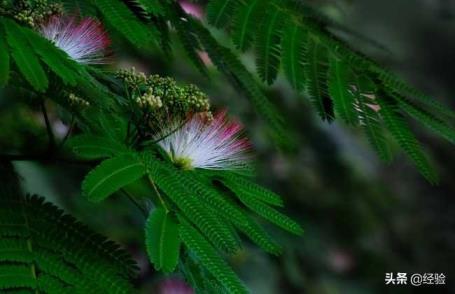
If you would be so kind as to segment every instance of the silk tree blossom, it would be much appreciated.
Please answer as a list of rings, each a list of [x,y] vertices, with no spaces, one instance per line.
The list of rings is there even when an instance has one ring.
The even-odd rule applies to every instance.
[[[110,41],[100,22],[91,18],[85,18],[80,21],[74,17],[54,16],[45,24],[41,26],[40,31],[43,36],[52,42],[58,47],[69,55],[71,58],[79,63],[86,64],[101,64],[106,63],[105,54],[106,48],[110,45]]]
[[[247,165],[249,158],[248,151],[250,148],[250,142],[245,138],[241,138],[242,125],[227,119],[225,110],[217,114],[209,123],[200,116],[195,115],[189,121],[179,128],[177,124],[170,125],[157,135],[155,139],[164,138],[158,142],[174,163],[184,169],[191,169],[198,168],[207,169],[230,170],[241,169]]]

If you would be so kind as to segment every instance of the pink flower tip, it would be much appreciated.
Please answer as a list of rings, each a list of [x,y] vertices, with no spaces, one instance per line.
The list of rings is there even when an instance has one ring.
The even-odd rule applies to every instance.
[[[107,59],[105,58],[106,50],[110,45],[111,42],[101,23],[99,21],[92,18],[86,18],[79,20],[75,17],[53,16],[46,24],[42,25],[40,31],[43,36],[52,42],[58,47],[65,52],[74,60],[83,64],[101,64],[106,63]]]

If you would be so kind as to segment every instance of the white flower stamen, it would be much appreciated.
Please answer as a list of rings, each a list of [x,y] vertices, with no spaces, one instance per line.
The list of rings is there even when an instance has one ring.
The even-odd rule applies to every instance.
[[[170,157],[173,162],[185,169],[201,168],[206,169],[217,169],[230,170],[242,168],[246,166],[249,159],[247,152],[250,145],[248,141],[243,138],[239,138],[242,128],[238,123],[227,121],[225,112],[221,112],[209,123],[205,122],[201,117],[195,116],[182,127],[175,130],[176,124],[172,125],[158,134],[155,139],[165,137],[157,143]]]
[[[73,60],[83,64],[99,64],[106,63],[106,59],[104,57],[105,49],[109,46],[110,41],[100,23],[94,19],[88,18],[78,21],[73,17],[59,17],[55,16],[50,19],[51,20],[41,27],[40,31],[42,35],[68,54]]]

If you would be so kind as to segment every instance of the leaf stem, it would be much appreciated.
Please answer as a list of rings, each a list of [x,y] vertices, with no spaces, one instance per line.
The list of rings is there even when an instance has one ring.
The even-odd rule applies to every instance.
[[[121,189],[121,190],[127,197],[141,212],[145,218],[147,218],[149,213],[148,212],[148,211],[137,202],[133,195],[124,189]]]
[[[151,184],[159,200],[166,212],[167,214],[170,211],[165,202],[163,198],[155,184],[152,178],[150,176],[148,177]]]

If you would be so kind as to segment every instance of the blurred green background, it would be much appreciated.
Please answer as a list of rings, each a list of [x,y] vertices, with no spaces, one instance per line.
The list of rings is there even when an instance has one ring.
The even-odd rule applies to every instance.
[[[163,56],[157,51],[141,54],[126,47],[114,53],[119,61],[114,67],[135,66],[138,70],[172,76],[182,83],[195,83],[210,95],[213,104],[218,108],[226,108],[243,122],[255,148],[259,182],[284,196],[287,212],[302,223],[306,234],[301,238],[289,237],[270,226],[269,231],[285,246],[283,257],[272,257],[249,245],[230,261],[253,293],[264,294],[287,293],[413,293],[417,291],[433,293],[455,293],[455,177],[455,148],[423,129],[416,129],[426,145],[441,175],[441,185],[430,186],[401,153],[391,165],[381,163],[359,131],[337,123],[325,124],[317,117],[304,96],[295,95],[283,77],[267,92],[282,110],[293,127],[299,148],[294,152],[279,152],[266,134],[264,125],[244,97],[240,96],[212,67],[214,77],[208,82],[189,63],[181,49],[175,47],[173,60]],[[346,29],[335,31],[354,47],[394,70],[418,88],[455,109],[455,74],[455,0],[337,0],[306,0]],[[121,195],[95,205],[80,196],[80,182],[89,167],[67,163],[16,161],[15,165],[23,180],[24,190],[44,196],[99,232],[126,246],[138,262],[141,269],[137,284],[143,293],[192,293],[189,289],[180,284],[178,276],[165,277],[155,272],[148,262],[143,249],[143,217],[139,210]],[[15,97],[3,91],[0,95],[0,153],[37,153],[45,149],[47,137],[38,105],[33,107],[33,100],[24,95]],[[409,286],[387,286],[384,281],[386,272],[425,273],[445,273],[447,286],[417,287]],[[54,131],[61,139],[68,129],[68,117],[62,116],[59,107],[49,104]],[[254,56],[247,54],[241,58],[250,68],[254,68]]]

